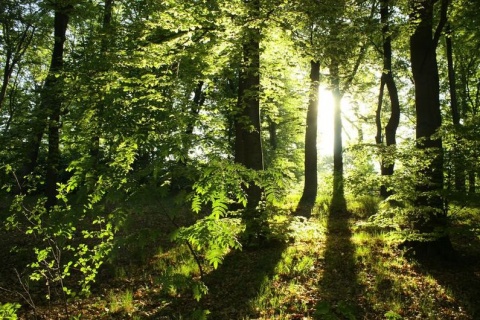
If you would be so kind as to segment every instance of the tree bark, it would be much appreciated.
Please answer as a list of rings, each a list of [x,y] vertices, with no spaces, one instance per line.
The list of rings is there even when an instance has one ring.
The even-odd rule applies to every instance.
[[[442,146],[442,142],[440,138],[431,138],[441,126],[441,120],[439,96],[439,79],[435,48],[437,47],[432,38],[433,16],[434,2],[430,0],[426,0],[418,2],[414,9],[418,16],[412,17],[421,20],[417,23],[414,34],[410,37],[410,50],[412,71],[415,87],[415,96],[416,118],[417,122],[416,129],[417,148],[428,151],[434,149],[436,153],[431,164],[424,172],[426,178],[430,179],[430,183],[422,183],[417,186],[417,189],[420,193],[417,199],[417,204],[429,206],[440,209],[442,208],[442,201],[440,196],[428,196],[423,193],[439,191],[443,188],[443,158],[441,152]]]
[[[400,116],[400,105],[398,96],[398,92],[393,75],[392,66],[392,54],[391,37],[389,29],[389,21],[390,17],[389,8],[389,0],[381,0],[381,10],[380,8],[383,40],[383,70],[381,78],[381,82],[378,106],[376,115],[377,133],[376,140],[377,144],[384,144],[382,133],[381,114],[384,90],[386,84],[389,95],[391,110],[390,117],[385,129],[385,141],[387,147],[396,145],[396,132],[399,124]],[[389,176],[393,175],[394,169],[394,162],[390,161],[385,162],[382,158],[381,167],[381,176]],[[382,185],[380,190],[380,194],[383,198],[387,198],[392,192],[388,190],[386,186]]]
[[[476,191],[476,174],[475,170],[470,170],[468,174],[469,182],[468,194],[471,196],[475,195]]]
[[[334,60],[329,68],[331,77],[332,88],[332,92],[334,103],[334,151],[333,155],[334,159],[334,175],[336,174],[343,175],[343,151],[342,130],[341,105],[342,93],[340,89],[340,85],[339,66],[338,62]]]
[[[97,180],[98,172],[99,171],[98,167],[100,159],[100,139],[103,115],[105,107],[105,103],[102,96],[101,100],[95,106],[95,111],[92,122],[93,130],[93,135],[91,139],[90,155],[91,163],[91,171],[87,180],[87,185],[90,190],[93,190],[93,187]],[[107,60],[107,52],[110,44],[111,30],[111,24],[114,0],[105,0],[103,17],[102,28],[102,36],[100,48],[100,58]],[[103,67],[98,71],[108,72],[109,67],[107,63],[103,63]]]
[[[243,46],[244,58],[244,62],[240,78],[238,98],[238,105],[239,113],[236,120],[236,139],[235,158],[236,162],[243,164],[248,168],[259,170],[263,170],[263,157],[261,139],[259,96],[259,42],[255,39],[251,39],[248,43]]]
[[[317,176],[317,144],[318,110],[318,95],[320,75],[320,62],[311,60],[310,66],[311,64],[310,77],[310,96],[306,120],[305,145],[304,175],[304,189],[295,214],[307,217],[311,216],[311,211],[314,205],[316,198],[318,185]]]
[[[237,113],[235,121],[235,162],[243,165],[248,169],[260,171],[264,169],[263,153],[261,135],[260,104],[259,100],[260,82],[260,29],[257,27],[246,27],[244,31],[243,58],[239,79],[239,86],[237,106]],[[244,216],[244,220],[247,226],[246,234],[253,235],[258,235],[261,228],[261,222],[256,211],[257,206],[261,199],[262,189],[253,183],[250,184],[246,191],[248,201]],[[259,17],[260,4],[259,0],[245,1],[250,16]]]
[[[274,153],[277,150],[278,146],[278,141],[277,134],[278,124],[273,120],[269,117],[268,118],[268,126],[269,138],[269,142],[270,146]]]
[[[453,35],[450,24],[446,24],[446,35],[445,39],[446,43],[446,49],[448,73],[450,100],[450,105],[452,120],[454,127],[457,128],[461,126],[460,121],[460,116],[456,88],[455,70],[453,60],[453,43],[452,39]],[[462,193],[466,191],[466,179],[464,161],[465,161],[464,157],[460,152],[456,142],[452,150],[453,154],[454,180],[455,186],[455,190]]]
[[[49,136],[48,144],[47,173],[45,184],[45,194],[47,197],[46,207],[49,208],[56,203],[56,185],[58,177],[59,149],[59,131],[61,107],[62,102],[61,93],[63,61],[64,45],[69,17],[68,12],[73,8],[69,5],[65,7],[58,6],[55,10],[54,19],[54,41],[50,67],[40,95],[40,102],[33,112],[32,116],[30,136],[26,145],[25,154],[25,161],[21,171],[20,184],[23,185],[25,176],[32,173],[37,166],[41,142],[47,127]]]
[[[60,156],[60,121],[61,109],[63,100],[62,95],[62,83],[63,77],[61,74],[63,67],[63,63],[64,45],[69,18],[68,14],[71,9],[71,6],[56,8],[54,20],[54,36],[55,40],[50,69],[44,87],[42,99],[43,109],[47,109],[48,121],[48,144],[47,167],[45,186],[45,194],[47,198],[46,207],[48,210],[57,203],[57,186],[59,170]]]
[[[421,245],[415,240],[412,245],[422,249],[420,254],[448,255],[452,248],[450,242],[447,231],[447,218],[443,206],[443,200],[441,195],[443,188],[443,163],[442,142],[441,138],[433,136],[441,126],[441,117],[439,97],[439,77],[436,56],[436,49],[442,26],[442,19],[434,35],[432,35],[435,0],[423,0],[421,1],[413,1],[413,11],[411,19],[415,27],[414,32],[410,38],[410,51],[411,65],[415,88],[416,128],[416,140],[417,148],[429,154],[431,163],[420,171],[420,176],[416,185],[416,197],[415,202],[418,211],[414,227],[420,234],[432,234],[436,237]]]
[[[333,162],[333,195],[329,213],[341,214],[346,211],[346,204],[344,196],[343,162],[343,150],[342,129],[343,131],[342,119],[341,102],[343,95],[340,86],[339,64],[337,60],[333,59],[332,63],[329,67],[331,78],[333,100],[334,102],[334,139]]]

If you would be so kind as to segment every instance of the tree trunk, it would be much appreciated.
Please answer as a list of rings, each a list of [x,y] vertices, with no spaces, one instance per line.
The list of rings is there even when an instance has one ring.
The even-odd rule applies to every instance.
[[[63,61],[64,45],[69,18],[68,11],[72,8],[69,6],[55,9],[54,26],[54,34],[55,40],[50,69],[44,87],[42,99],[43,109],[47,109],[48,119],[48,147],[47,168],[45,186],[45,192],[47,199],[46,206],[47,210],[57,203],[57,186],[59,170],[60,156],[60,150],[59,146],[60,136],[60,118],[62,102],[62,81],[63,77],[61,74],[63,67]]]
[[[261,139],[260,114],[259,101],[259,45],[258,40],[250,40],[244,47],[244,63],[240,78],[238,98],[238,108],[240,112],[237,116],[236,123],[235,161],[244,165],[248,168],[258,170],[263,170],[263,157]]]
[[[298,205],[296,212],[297,215],[301,215],[307,217],[311,216],[311,211],[314,205],[316,198],[318,185],[317,176],[317,134],[318,112],[318,94],[320,75],[320,63],[316,61],[311,61],[310,82],[310,96],[306,120],[305,145],[305,151],[304,170],[305,172],[303,193]]]
[[[476,174],[475,170],[470,170],[468,174],[469,179],[469,183],[468,194],[471,196],[475,195],[476,191]]]
[[[446,43],[446,49],[448,70],[448,74],[450,98],[450,106],[453,125],[456,128],[460,127],[460,116],[456,91],[456,86],[455,71],[453,61],[453,48],[452,37],[453,35],[450,24],[446,24],[446,35],[445,39]],[[465,160],[456,143],[452,149],[453,156],[454,178],[455,186],[455,190],[462,193],[466,191],[466,179],[464,162]]]
[[[37,165],[41,142],[46,128],[48,128],[49,138],[49,144],[45,195],[47,196],[47,202],[46,207],[49,208],[56,203],[56,186],[58,175],[58,166],[59,156],[58,143],[59,139],[58,134],[62,99],[61,94],[62,77],[64,44],[66,37],[66,33],[69,17],[67,13],[71,8],[71,5],[66,7],[60,7],[55,10],[54,23],[54,42],[50,67],[40,95],[40,102],[33,112],[32,116],[30,136],[26,145],[25,154],[25,161],[21,171],[20,183],[23,185],[25,176],[32,173],[35,169]]]
[[[268,118],[268,125],[269,139],[269,143],[273,153],[277,150],[278,146],[278,141],[277,134],[278,124],[273,120],[269,117]]]
[[[338,174],[343,175],[343,154],[342,131],[341,104],[342,94],[340,90],[340,86],[339,67],[338,62],[333,61],[329,68],[332,80],[332,92],[334,103],[334,151],[333,155],[334,159],[334,174]]]
[[[87,185],[89,190],[93,190],[93,187],[97,180],[98,172],[99,171],[98,166],[100,159],[100,139],[103,115],[105,106],[105,102],[101,99],[95,107],[95,111],[92,122],[93,130],[93,135],[91,141],[90,153],[91,163],[91,171],[87,180]],[[100,51],[100,58],[106,61],[101,65],[105,67],[98,71],[107,72],[109,68],[106,62],[107,52],[110,44],[109,40],[112,34],[111,29],[111,24],[113,8],[113,0],[105,0],[102,27],[102,35]]]
[[[6,95],[8,85],[10,81],[11,75],[12,75],[14,66],[12,64],[12,53],[11,51],[8,47],[6,50],[5,65],[2,84],[0,90],[0,111],[1,111]]]
[[[420,234],[433,234],[435,238],[418,247],[423,249],[418,254],[449,254],[451,247],[444,244],[450,243],[447,231],[447,218],[443,206],[443,200],[441,195],[443,188],[443,165],[442,140],[438,137],[432,137],[441,126],[441,117],[439,97],[439,77],[436,56],[436,48],[441,28],[440,24],[435,35],[432,35],[434,6],[435,1],[431,0],[413,1],[412,23],[416,26],[410,38],[410,49],[411,65],[415,88],[416,128],[416,142],[419,149],[428,153],[431,158],[431,163],[421,170],[416,186],[417,193],[415,203],[418,210],[414,227]],[[418,242],[414,241],[412,246],[417,246]]]
[[[177,165],[172,172],[171,191],[186,190],[190,190],[192,182],[186,172],[189,159],[189,152],[192,148],[194,141],[194,136],[193,134],[196,122],[202,106],[205,100],[204,83],[203,81],[198,81],[194,91],[193,101],[189,104],[188,109],[190,117],[187,122],[184,134],[182,136],[182,148],[181,150],[182,154],[177,161]]]
[[[396,145],[396,132],[399,124],[400,116],[400,106],[397,88],[394,79],[392,69],[392,56],[391,37],[389,29],[389,19],[390,15],[389,10],[389,0],[381,0],[381,10],[380,8],[383,40],[383,70],[381,78],[381,82],[378,106],[376,115],[377,133],[376,141],[378,145],[384,143],[382,134],[381,115],[383,97],[385,84],[389,94],[391,110],[390,117],[385,129],[385,138],[387,147]],[[382,158],[381,167],[381,176],[389,176],[393,175],[394,169],[394,161],[389,161],[385,162]],[[388,190],[386,186],[382,185],[380,191],[380,195],[384,198],[386,198],[393,193]]]
[[[343,128],[342,123],[342,116],[341,107],[342,93],[340,87],[339,64],[334,58],[329,68],[331,77],[332,88],[332,92],[334,103],[334,141],[333,166],[334,164],[333,173],[333,195],[330,210],[331,213],[343,214],[346,209],[346,204],[344,196],[343,165],[343,149],[342,132]]]
[[[257,27],[249,27],[244,29],[243,61],[240,72],[238,97],[237,106],[237,113],[235,121],[235,162],[242,164],[247,168],[260,171],[264,169],[263,153],[261,135],[260,112],[259,94],[260,86],[260,29]],[[259,234],[263,223],[258,216],[256,209],[261,199],[262,189],[252,182],[246,190],[247,194],[248,204],[243,218],[247,225],[246,234],[255,236]],[[245,1],[251,16],[259,16],[260,4],[259,0]]]

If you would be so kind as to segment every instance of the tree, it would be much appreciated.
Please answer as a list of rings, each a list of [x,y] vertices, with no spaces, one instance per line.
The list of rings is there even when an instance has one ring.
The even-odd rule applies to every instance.
[[[418,149],[429,154],[430,158],[428,164],[419,171],[421,175],[417,179],[416,189],[417,193],[415,201],[419,215],[415,224],[416,231],[429,235],[427,245],[421,244],[424,249],[423,255],[436,252],[448,254],[452,247],[447,232],[447,217],[443,205],[442,191],[443,187],[443,168],[442,139],[435,135],[442,124],[439,96],[439,75],[436,56],[436,50],[441,33],[446,22],[448,0],[442,0],[440,22],[433,33],[435,5],[436,0],[411,1],[411,11],[410,19],[414,29],[410,39],[410,53],[411,65],[415,89],[416,129],[416,144]],[[410,245],[418,247],[420,243],[415,240]]]
[[[16,1],[5,1],[0,6],[0,15],[2,23],[2,39],[4,43],[0,45],[5,56],[4,63],[3,77],[0,89],[0,110],[2,109],[7,95],[7,89],[14,71],[18,66],[31,42],[34,35],[36,27],[28,20],[32,19],[24,12],[20,8],[21,4]]]
[[[91,164],[90,181],[87,181],[87,185],[95,183],[98,175],[98,166],[100,159],[100,140],[102,121],[103,121],[102,117],[105,107],[106,102],[101,100],[96,103],[93,111],[92,124],[91,122],[93,133],[90,150]],[[105,0],[101,31],[102,30],[100,45],[99,60],[104,62],[99,67],[97,71],[103,73],[107,73],[109,68],[108,57],[107,53],[110,47],[111,37],[113,37],[112,26],[112,19],[114,0]],[[100,88],[104,90],[106,88]]]
[[[57,184],[59,175],[60,157],[60,129],[61,125],[60,118],[62,111],[62,106],[64,93],[62,91],[62,81],[63,75],[61,74],[63,67],[64,44],[66,39],[66,34],[70,13],[73,8],[71,4],[56,3],[54,6],[54,45],[52,53],[52,59],[49,72],[43,89],[42,104],[41,108],[46,110],[48,118],[48,146],[47,167],[45,185],[45,194],[47,198],[46,206],[47,210],[53,207],[57,202]]]
[[[240,71],[239,79],[237,112],[235,120],[235,162],[243,165],[248,169],[259,171],[264,169],[260,119],[260,50],[260,30],[258,25],[254,25],[259,22],[254,20],[253,24],[244,27],[242,48],[243,60]],[[247,192],[248,202],[244,217],[247,224],[247,228],[246,233],[254,235],[259,233],[261,227],[255,212],[258,204],[261,199],[262,192],[260,187],[252,183],[247,188]],[[260,15],[260,0],[245,2],[250,18],[259,19]]]
[[[342,130],[343,132],[341,101],[345,94],[350,88],[365,57],[368,46],[368,40],[365,38],[350,38],[357,32],[368,29],[369,24],[372,19],[376,5],[375,1],[369,6],[363,7],[364,4],[352,4],[347,1],[343,1],[329,19],[329,33],[327,37],[326,56],[328,60],[328,67],[330,74],[330,81],[334,104],[334,132],[333,136],[334,140],[333,165],[333,187],[332,212],[342,212],[346,210],[346,205],[344,197],[344,183],[343,178],[344,168]],[[368,18],[364,19],[363,15],[368,13]]]
[[[380,83],[380,91],[378,101],[378,105],[376,113],[376,127],[377,125],[376,144],[383,145],[385,136],[386,147],[396,146],[396,133],[400,119],[400,105],[397,88],[395,82],[392,67],[392,38],[390,28],[390,0],[380,0],[380,12],[382,28],[383,46],[383,68]],[[386,126],[384,136],[382,131],[381,114],[385,84],[389,94],[391,111],[389,120]],[[394,163],[392,160],[388,161],[382,158],[381,167],[381,176],[392,176],[394,169]],[[379,194],[384,198],[388,197],[391,193],[383,183]]]
[[[478,111],[479,100],[478,95],[478,66],[480,61],[478,51],[480,47],[478,31],[476,27],[478,23],[479,9],[475,1],[463,0],[453,2],[449,9],[448,21],[445,32],[445,51],[447,63],[448,89],[450,100],[450,108],[449,112],[452,125],[448,133],[453,140],[447,146],[453,167],[451,171],[455,194],[462,198],[468,190],[468,195],[474,196],[476,191],[476,179],[478,172],[477,160],[478,156],[475,138],[478,132],[475,118]]]
[[[304,14],[302,25],[306,24],[299,34],[304,35],[300,45],[308,49],[306,53],[311,58],[311,83],[321,79],[316,74],[317,62],[321,70],[320,61],[329,71],[329,80],[334,99],[334,166],[333,170],[334,182],[334,194],[342,194],[339,199],[343,198],[343,162],[342,121],[341,101],[354,79],[366,51],[366,42],[360,41],[361,46],[357,46],[358,39],[353,40],[352,35],[363,27],[362,7],[348,1],[326,2],[313,1],[308,3],[300,2],[298,10]],[[297,209],[298,214],[305,210],[304,206],[315,203],[317,183],[316,165],[317,159],[316,140],[317,118],[312,116],[318,113],[313,108],[312,102],[319,104],[312,99],[314,90],[312,84],[310,90],[310,101],[307,113],[307,125],[305,143],[305,181],[303,194]],[[344,210],[343,205],[338,210]]]
[[[320,76],[320,62],[311,60],[310,65],[310,90],[308,107],[306,120],[305,143],[304,175],[305,175],[303,192],[297,208],[297,214],[303,215],[309,217],[316,199],[318,183],[317,179],[317,133],[318,111],[318,96]]]

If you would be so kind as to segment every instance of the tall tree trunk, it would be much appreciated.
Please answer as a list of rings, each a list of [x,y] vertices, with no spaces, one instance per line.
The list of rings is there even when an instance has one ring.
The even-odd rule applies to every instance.
[[[278,125],[271,117],[268,117],[267,121],[268,121],[269,142],[271,148],[274,154],[278,147],[278,139],[277,135]]]
[[[55,8],[54,27],[54,34],[55,40],[50,69],[44,87],[44,91],[42,99],[43,108],[47,110],[48,118],[48,147],[47,168],[45,186],[45,192],[47,199],[46,206],[47,210],[57,203],[57,186],[59,170],[60,156],[60,119],[62,103],[62,85],[63,75],[61,75],[63,67],[63,61],[64,45],[69,18],[69,12],[72,6],[63,7]]]
[[[384,144],[382,133],[381,114],[385,84],[389,94],[391,110],[390,117],[385,129],[385,140],[387,147],[396,145],[396,132],[399,124],[400,116],[400,106],[397,88],[394,80],[392,68],[392,55],[391,36],[389,28],[389,23],[390,15],[389,10],[390,0],[381,0],[381,10],[380,8],[383,40],[383,70],[381,80],[380,91],[376,116],[377,132],[376,140],[377,144]],[[389,176],[393,175],[394,169],[394,161],[384,161],[382,158],[381,167],[381,176]],[[380,195],[384,198],[388,197],[391,193],[384,184],[382,185],[380,191]]]
[[[49,138],[49,145],[46,182],[47,209],[56,203],[56,186],[58,175],[58,166],[59,156],[58,143],[59,139],[58,134],[62,99],[61,94],[62,77],[64,44],[66,37],[66,33],[69,17],[67,13],[71,10],[71,6],[61,7],[60,5],[55,9],[54,22],[54,42],[50,66],[40,96],[40,102],[33,112],[32,116],[30,137],[28,139],[25,151],[25,161],[21,171],[20,181],[22,185],[24,181],[24,176],[33,172],[37,166],[41,142],[46,128],[48,128]]]
[[[263,170],[263,157],[261,139],[259,96],[259,41],[253,37],[243,46],[244,60],[239,82],[238,105],[239,113],[236,120],[235,162],[244,164],[247,168],[258,170]]]
[[[346,208],[346,204],[344,196],[343,164],[343,149],[342,132],[343,128],[342,123],[342,119],[341,102],[343,94],[340,87],[339,63],[334,58],[329,68],[331,77],[332,88],[332,92],[334,103],[334,139],[333,162],[334,167],[333,170],[333,194],[330,212],[341,214],[345,212]]]
[[[332,80],[332,91],[334,103],[334,151],[333,155],[334,159],[334,174],[339,174],[343,175],[343,153],[342,130],[343,129],[342,122],[342,114],[341,107],[342,93],[340,88],[340,84],[339,67],[338,62],[334,61],[329,67]]]
[[[189,154],[194,142],[194,136],[193,134],[196,122],[202,106],[205,100],[204,83],[203,81],[198,81],[194,91],[193,101],[188,105],[190,117],[187,123],[184,134],[182,136],[182,145],[181,149],[182,155],[178,160],[175,168],[172,172],[172,178],[170,190],[175,191],[189,189],[192,183],[186,172],[187,165],[189,161]]]
[[[456,91],[456,85],[455,72],[453,60],[453,45],[452,40],[453,34],[449,22],[446,26],[446,35],[445,39],[446,43],[446,50],[448,70],[448,74],[450,98],[450,106],[453,125],[456,128],[460,127],[460,116]],[[466,188],[466,179],[464,162],[464,158],[456,144],[455,144],[452,151],[453,155],[454,176],[455,186],[455,190],[459,192],[465,192]]]
[[[460,76],[459,80],[460,86],[460,108],[459,113],[464,115],[468,114],[473,120],[477,115],[478,111],[475,104],[470,95],[471,90],[469,87],[469,80],[468,76],[469,72],[472,68],[472,59],[470,62],[466,61],[460,61],[458,66],[460,70],[458,74]],[[469,163],[467,163],[466,174],[468,177],[468,195],[471,196],[475,195],[476,191],[476,180],[477,164],[469,161]],[[477,152],[477,143],[473,140],[473,147],[469,149],[468,159],[478,159]],[[475,128],[471,134],[473,136],[478,136]],[[480,87],[476,89],[478,95],[480,93]]]
[[[8,85],[10,81],[11,76],[13,72],[14,67],[12,61],[12,53],[11,51],[8,47],[6,50],[5,65],[2,84],[0,90],[0,111],[1,111],[6,95]]]
[[[100,139],[103,116],[105,106],[105,102],[103,96],[96,106],[92,122],[93,134],[91,141],[90,153],[91,163],[91,171],[88,178],[87,185],[90,190],[93,190],[93,187],[97,180],[98,172],[99,171],[98,166],[100,159]],[[109,68],[108,63],[106,63],[108,49],[110,45],[110,38],[112,34],[111,28],[111,24],[114,0],[105,0],[103,17],[102,28],[102,36],[100,48],[100,58],[105,61],[99,71],[104,72],[108,72]]]
[[[475,170],[470,170],[468,173],[469,183],[468,194],[470,195],[474,195],[476,192],[476,174]]]
[[[443,188],[443,165],[442,142],[441,138],[433,136],[440,127],[442,122],[440,109],[439,94],[439,77],[436,56],[436,47],[445,21],[441,19],[434,36],[432,31],[433,27],[434,5],[436,1],[432,0],[424,0],[420,1],[413,1],[413,12],[411,18],[415,28],[410,38],[410,54],[412,71],[415,87],[416,131],[417,147],[431,155],[431,162],[428,166],[420,171],[421,175],[416,186],[417,195],[415,203],[419,210],[414,225],[415,229],[422,234],[434,235],[436,239],[431,239],[421,244],[417,241],[412,242],[412,246],[417,247],[420,255],[439,254],[449,254],[451,246],[447,231],[447,218],[443,206],[443,200],[441,195]],[[442,17],[446,17],[446,8],[442,4]]]
[[[305,139],[304,182],[304,187],[302,196],[297,207],[296,214],[308,217],[311,215],[311,211],[314,205],[316,198],[318,185],[317,176],[317,134],[318,112],[318,95],[320,75],[320,63],[312,60],[310,64],[311,65],[310,76],[310,98],[307,113]]]
[[[247,27],[244,31],[243,58],[239,79],[239,86],[237,108],[237,115],[235,121],[235,162],[242,164],[248,169],[259,170],[264,170],[263,153],[261,135],[259,94],[260,86],[260,29],[257,27]],[[248,202],[244,217],[247,227],[246,234],[253,235],[259,234],[262,223],[256,213],[256,208],[261,198],[262,191],[260,187],[252,183],[247,189]],[[245,1],[250,16],[259,16],[260,4],[259,0]]]
[[[446,37],[445,35],[447,57],[448,73],[449,86],[450,100],[451,98],[450,104],[452,119],[453,124],[456,126],[460,124],[460,115],[458,105],[458,101],[456,91],[456,85],[455,72],[453,60],[453,40],[452,42],[453,32],[449,23],[446,26]]]

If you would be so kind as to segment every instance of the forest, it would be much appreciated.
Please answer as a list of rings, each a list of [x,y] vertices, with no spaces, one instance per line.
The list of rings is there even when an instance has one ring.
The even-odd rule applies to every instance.
[[[407,319],[480,319],[480,33],[480,5],[476,0],[1,0],[0,15],[0,319]]]

